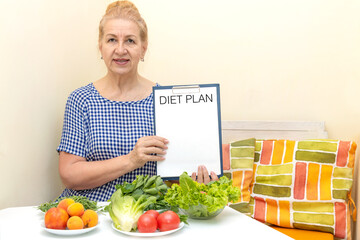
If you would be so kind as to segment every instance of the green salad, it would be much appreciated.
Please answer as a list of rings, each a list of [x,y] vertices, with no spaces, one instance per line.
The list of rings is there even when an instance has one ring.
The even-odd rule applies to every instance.
[[[191,216],[202,217],[206,217],[213,214],[215,212],[222,209],[230,202],[234,202],[238,200],[240,196],[240,189],[232,185],[232,180],[230,180],[224,176],[217,181],[213,181],[205,185],[192,180],[192,179],[185,171],[180,177],[179,184],[173,184],[166,194],[164,198],[170,205],[177,206],[187,211]]]

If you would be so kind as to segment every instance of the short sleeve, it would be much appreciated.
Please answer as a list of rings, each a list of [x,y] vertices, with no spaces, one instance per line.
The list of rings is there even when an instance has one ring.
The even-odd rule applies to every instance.
[[[61,140],[59,145],[57,149],[58,152],[62,151],[83,157],[87,156],[86,155],[85,142],[85,97],[81,93],[74,91],[68,98],[65,109],[64,120]]]

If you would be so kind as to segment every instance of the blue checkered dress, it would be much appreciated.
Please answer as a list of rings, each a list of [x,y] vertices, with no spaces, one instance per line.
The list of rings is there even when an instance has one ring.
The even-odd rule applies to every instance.
[[[151,93],[147,98],[137,101],[120,102],[108,100],[100,95],[92,83],[80,88],[71,93],[67,101],[65,112],[63,130],[58,152],[62,151],[86,158],[86,161],[100,161],[128,154],[133,148],[140,137],[154,135],[153,95]],[[148,162],[144,166],[126,174],[108,183],[93,189],[81,190],[78,191],[66,188],[59,197],[65,197],[73,195],[80,195],[85,196],[94,201],[107,201],[111,196],[115,190],[115,185],[125,182],[131,182],[135,179],[137,175],[156,175],[156,162]]]

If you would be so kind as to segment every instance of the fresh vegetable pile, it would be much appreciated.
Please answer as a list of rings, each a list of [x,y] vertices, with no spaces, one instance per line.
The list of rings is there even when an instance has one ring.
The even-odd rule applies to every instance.
[[[145,195],[141,195],[137,200],[131,196],[124,196],[121,189],[119,189],[111,196],[110,203],[107,208],[109,212],[111,218],[115,227],[120,230],[129,232],[132,231],[136,231],[137,227],[137,222],[139,218],[143,213],[145,208],[151,203],[155,203],[156,199],[154,196],[146,197]]]
[[[207,185],[196,183],[185,171],[180,177],[179,184],[173,184],[170,189],[163,181],[160,176],[147,176],[140,175],[131,183],[120,184],[115,186],[116,190],[111,197],[109,205],[105,207],[105,211],[108,211],[115,227],[122,231],[134,231],[138,230],[142,233],[149,233],[157,231],[167,231],[179,228],[180,221],[187,224],[187,215],[179,214],[179,208],[184,209],[189,216],[206,217],[222,209],[231,201],[237,201],[240,196],[240,190],[232,185],[232,181],[225,177],[221,177],[218,181],[211,182]],[[45,224],[47,228],[62,229],[79,229],[96,226],[98,219],[96,211],[102,208],[97,206],[97,203],[82,196],[73,196],[42,204],[38,208],[45,213]]]
[[[53,229],[57,229],[64,230],[66,229],[71,230],[75,230],[94,227],[98,224],[98,216],[97,212],[91,209],[86,209],[82,203],[74,201],[74,197],[72,198],[63,198],[62,200],[55,203],[51,202],[51,207],[47,203],[46,208],[42,205],[41,209],[46,210],[44,218],[44,223],[46,228]],[[82,198],[80,198],[84,203],[88,203],[89,200]]]
[[[194,181],[185,171],[180,177],[179,184],[173,184],[166,194],[164,198],[166,202],[173,206],[177,206],[187,211],[190,216],[201,217],[206,217],[226,206],[228,202],[234,202],[238,200],[240,196],[240,189],[231,185],[233,181],[224,176],[217,181],[213,181],[206,185]]]
[[[146,176],[140,175],[131,183],[127,183],[116,185],[116,189],[117,189],[110,199],[110,204],[105,208],[109,213],[115,227],[116,228],[122,231],[136,231],[138,227],[138,222],[141,215],[147,210],[161,209],[162,211],[171,210],[180,220],[186,223],[187,215],[178,215],[179,209],[177,206],[172,206],[165,201],[164,197],[168,189],[167,185],[163,181],[160,176]],[[160,232],[164,228],[158,226],[154,231],[159,228]],[[140,220],[140,229],[143,226]]]

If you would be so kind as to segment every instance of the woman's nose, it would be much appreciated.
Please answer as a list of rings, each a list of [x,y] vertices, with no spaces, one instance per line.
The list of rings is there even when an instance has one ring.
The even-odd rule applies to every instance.
[[[122,54],[127,53],[127,50],[124,44],[120,43],[119,43],[116,48],[117,49],[115,49],[117,53]]]

